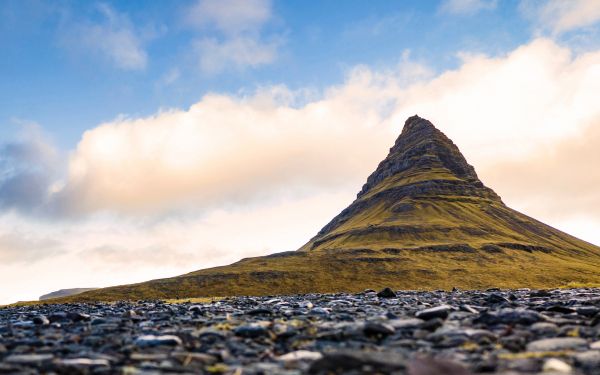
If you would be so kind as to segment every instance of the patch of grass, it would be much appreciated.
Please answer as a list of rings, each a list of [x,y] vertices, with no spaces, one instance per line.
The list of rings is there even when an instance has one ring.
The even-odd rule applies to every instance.
[[[227,297],[197,297],[196,298],[192,298],[170,299],[165,299],[164,301],[165,303],[174,304],[190,303],[195,304],[207,304],[220,301],[226,298]]]

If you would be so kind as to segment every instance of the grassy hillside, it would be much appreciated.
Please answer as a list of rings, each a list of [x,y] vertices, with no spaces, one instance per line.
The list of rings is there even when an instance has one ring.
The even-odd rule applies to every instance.
[[[600,285],[600,248],[568,235],[507,207],[496,193],[483,185],[455,145],[429,122],[413,116],[407,122],[402,133],[388,155],[369,178],[354,202],[337,216],[298,251],[245,259],[231,265],[202,270],[177,277],[96,290],[57,300],[61,302],[158,298],[162,299],[218,296],[291,294],[317,292],[360,291],[366,288],[427,289],[476,289],[492,287],[513,288],[523,287],[546,288],[573,285]]]

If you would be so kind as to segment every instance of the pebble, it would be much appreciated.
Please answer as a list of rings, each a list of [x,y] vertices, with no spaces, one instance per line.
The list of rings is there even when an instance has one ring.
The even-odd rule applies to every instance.
[[[391,288],[387,287],[377,293],[377,297],[382,298],[396,298],[397,296],[396,294]]]
[[[416,318],[422,319],[424,320],[428,320],[436,318],[446,319],[448,317],[449,313],[452,309],[452,307],[447,305],[437,306],[432,308],[426,309],[419,311],[415,314]]]
[[[592,351],[587,351],[575,354],[575,360],[578,364],[587,369],[593,369],[600,370],[600,351],[596,350],[590,350]]]
[[[342,293],[260,297],[234,297],[203,304],[189,302],[177,304],[154,301],[29,306],[0,308],[0,373],[31,374],[111,374],[212,373],[253,375],[354,374],[449,375],[484,374],[520,375],[549,374],[598,375],[600,367],[600,289],[585,288],[542,291],[493,289],[488,291],[393,291],[394,297],[380,297],[372,290],[355,294]]]
[[[268,335],[268,330],[264,326],[255,324],[251,324],[245,325],[240,326],[235,329],[235,334],[238,336],[250,338],[254,338]]]
[[[51,360],[55,357],[51,354],[16,354],[12,355],[9,355],[2,360],[7,363],[26,364],[41,364],[42,362],[46,362]]]
[[[563,374],[568,374],[572,372],[572,369],[570,365],[561,360],[555,358],[551,358],[547,360],[544,363],[542,370],[545,372],[551,372]]]
[[[314,361],[322,358],[323,355],[319,352],[310,351],[304,350],[300,350],[292,352],[276,357],[280,361],[290,363],[288,362],[309,361]]]
[[[568,350],[574,350],[583,348],[587,347],[587,340],[580,338],[550,338],[538,340],[531,342],[527,345],[527,350],[537,352],[546,352]]]
[[[363,331],[366,336],[385,337],[395,333],[395,329],[392,325],[384,323],[371,322],[367,322],[364,326]]]
[[[34,324],[39,325],[49,325],[50,323],[49,319],[46,316],[42,315],[37,315],[39,316],[35,316],[32,320]]]
[[[134,344],[140,347],[170,346],[176,346],[182,344],[182,340],[177,336],[171,335],[163,335],[159,336],[151,335],[145,335],[139,337],[135,340]]]

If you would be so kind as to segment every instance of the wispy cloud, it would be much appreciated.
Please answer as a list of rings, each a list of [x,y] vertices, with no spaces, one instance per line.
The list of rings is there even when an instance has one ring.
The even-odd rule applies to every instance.
[[[191,26],[201,29],[213,27],[218,30],[228,35],[238,35],[243,32],[255,33],[261,29],[265,23],[271,19],[272,15],[272,6],[270,0],[199,0],[187,10],[185,18],[186,22]]]
[[[206,73],[218,73],[229,68],[241,69],[268,64],[276,59],[279,47],[283,44],[284,38],[277,34],[264,34],[264,26],[273,19],[271,0],[199,0],[187,10],[184,20],[187,25],[197,30],[199,34],[192,43],[194,51],[198,57],[200,69]]]
[[[451,14],[456,15],[472,15],[484,10],[491,10],[497,8],[497,0],[444,0],[440,6],[439,11],[443,13]]]
[[[95,9],[99,19],[97,21],[87,20],[80,20],[69,23],[64,32],[64,45],[68,48],[77,48],[83,53],[102,57],[120,69],[129,70],[144,70],[148,63],[148,56],[144,46],[145,40],[140,30],[134,26],[127,15],[119,12],[107,4],[102,3],[96,5]]]
[[[203,38],[195,41],[194,47],[199,57],[199,62],[201,70],[207,73],[217,73],[230,66],[240,69],[247,67],[255,67],[270,63],[276,59],[278,47],[282,44],[280,39],[276,39],[269,41],[261,41],[252,37],[235,37],[221,41],[214,38]]]
[[[555,35],[589,26],[596,24],[600,21],[600,2],[596,0],[550,0],[546,2],[542,2],[529,0],[522,0],[520,7],[522,13],[534,21],[537,26],[543,30],[548,31]]]
[[[31,233],[12,232],[8,233],[0,233],[0,264],[13,265],[16,263],[26,263],[30,264],[39,262],[48,257],[54,256],[63,252],[60,241],[45,237],[37,237]]]

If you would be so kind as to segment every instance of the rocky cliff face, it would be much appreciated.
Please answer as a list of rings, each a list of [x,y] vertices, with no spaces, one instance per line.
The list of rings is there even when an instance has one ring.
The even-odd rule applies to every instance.
[[[391,176],[408,171],[415,173],[426,173],[430,170],[436,168],[445,169],[451,174],[475,187],[483,188],[483,184],[479,180],[473,167],[468,163],[455,144],[427,120],[416,115],[407,119],[402,132],[391,149],[388,155],[368,178],[362,189],[358,194],[358,198],[369,192],[372,188]]]
[[[91,291],[67,298],[72,301],[79,301],[212,296],[292,294],[319,292],[359,291],[366,288],[429,289],[508,287],[527,287],[536,288],[588,284],[600,285],[600,248],[566,234],[507,207],[495,192],[483,184],[454,143],[430,122],[414,115],[406,121],[404,128],[388,155],[368,178],[354,202],[340,213],[300,250],[241,260],[231,265],[201,270],[177,277]]]

